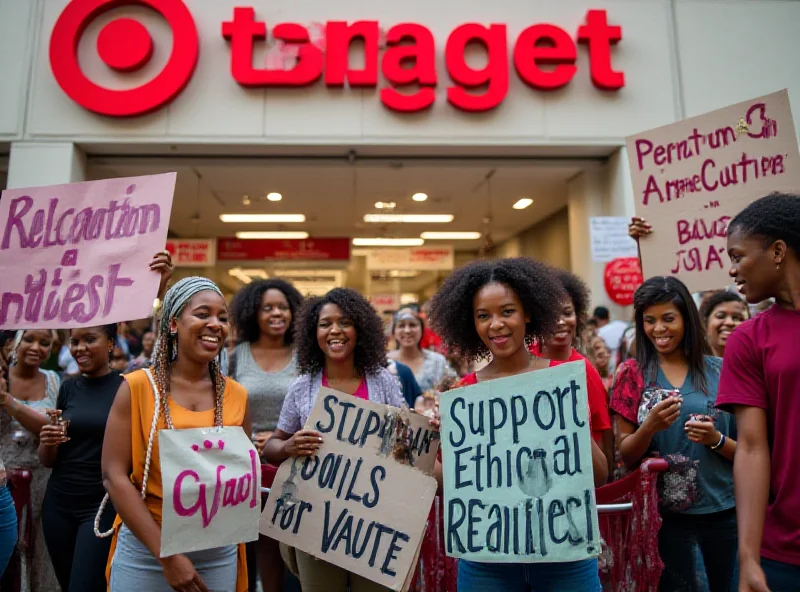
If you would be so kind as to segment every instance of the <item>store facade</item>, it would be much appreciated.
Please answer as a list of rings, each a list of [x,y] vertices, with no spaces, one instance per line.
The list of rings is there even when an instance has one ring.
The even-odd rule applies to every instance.
[[[124,2],[93,0],[0,0],[0,81],[0,185],[15,187],[71,182],[111,174],[179,171],[179,195],[199,213],[239,213],[253,207],[233,187],[237,171],[301,166],[299,176],[342,177],[343,188],[352,174],[346,166],[366,162],[362,175],[378,187],[392,187],[390,169],[404,166],[418,186],[450,166],[453,187],[459,186],[459,167],[478,167],[510,179],[531,173],[519,181],[535,199],[533,208],[512,212],[503,200],[522,191],[512,184],[484,196],[497,213],[480,219],[494,228],[495,255],[533,255],[571,268],[589,281],[598,303],[605,301],[601,265],[592,264],[589,237],[590,216],[631,216],[634,203],[623,146],[624,136],[786,87],[800,113],[800,42],[794,26],[800,19],[800,2],[780,0],[655,0],[549,1],[406,0],[402,2],[221,0],[143,0]],[[362,224],[365,206],[354,207],[349,221],[326,220],[326,210],[334,211],[352,197],[333,190],[306,208],[320,210],[306,229],[312,236],[349,238],[380,233]],[[177,238],[217,238],[245,228],[191,225],[177,209],[171,227]],[[425,213],[454,213],[453,229],[488,232],[464,213],[461,227],[457,191],[451,201],[430,199]],[[218,172],[237,197],[229,201],[218,187],[202,193],[194,187]],[[456,264],[475,256],[480,247],[456,240]],[[374,190],[360,189],[360,199],[372,212]],[[397,238],[404,230],[383,226],[380,232]],[[182,184],[186,170],[197,176]],[[290,194],[281,205],[292,211]],[[401,202],[396,211],[412,211]]]

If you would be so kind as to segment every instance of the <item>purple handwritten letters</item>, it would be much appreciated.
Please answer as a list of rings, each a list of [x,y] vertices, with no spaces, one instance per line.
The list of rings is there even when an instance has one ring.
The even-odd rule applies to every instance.
[[[0,268],[3,272],[0,288],[0,329],[35,328],[67,328],[105,324],[149,316],[159,283],[159,275],[149,270],[148,264],[155,253],[164,248],[168,230],[176,173],[105,180],[54,186],[6,190],[0,199]]]

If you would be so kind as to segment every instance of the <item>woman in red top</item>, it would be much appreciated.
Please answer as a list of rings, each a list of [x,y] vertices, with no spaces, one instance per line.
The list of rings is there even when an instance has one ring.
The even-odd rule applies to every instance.
[[[543,342],[555,332],[565,296],[562,286],[553,276],[550,267],[526,258],[489,261],[477,261],[454,272],[445,282],[432,301],[431,314],[433,328],[448,346],[470,359],[493,358],[485,368],[464,378],[460,386],[541,370],[550,366],[550,361],[531,354],[528,347],[535,341]],[[505,592],[531,591],[531,582],[536,582],[536,592],[600,592],[597,559],[560,563],[482,563],[461,559],[458,568],[458,591],[475,592],[501,586]],[[600,448],[592,440],[592,462],[595,485],[605,483],[608,472],[607,462]]]

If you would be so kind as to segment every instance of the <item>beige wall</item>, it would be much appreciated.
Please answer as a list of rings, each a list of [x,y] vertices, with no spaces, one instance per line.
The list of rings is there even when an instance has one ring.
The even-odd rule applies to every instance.
[[[555,266],[569,270],[571,267],[570,258],[568,207],[565,207],[517,236],[520,246],[521,255],[533,258]]]

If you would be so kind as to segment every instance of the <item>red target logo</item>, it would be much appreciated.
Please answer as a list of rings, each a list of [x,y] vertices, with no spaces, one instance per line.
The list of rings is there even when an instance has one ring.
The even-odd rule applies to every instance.
[[[52,32],[49,49],[51,68],[56,80],[64,92],[74,101],[86,109],[102,115],[121,117],[141,115],[155,110],[173,100],[188,84],[196,67],[199,53],[199,40],[194,20],[182,0],[72,0],[61,14]],[[172,52],[166,65],[152,80],[136,88],[124,90],[111,89],[97,85],[86,77],[78,62],[78,46],[85,29],[96,18],[111,9],[127,5],[145,6],[159,13],[167,22],[172,30],[173,42]],[[100,58],[109,68],[119,72],[131,72],[142,68],[153,56],[153,41],[147,29],[139,22],[130,18],[119,18],[107,24],[101,31],[97,40],[97,51]]]

